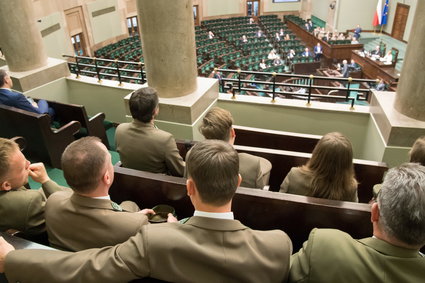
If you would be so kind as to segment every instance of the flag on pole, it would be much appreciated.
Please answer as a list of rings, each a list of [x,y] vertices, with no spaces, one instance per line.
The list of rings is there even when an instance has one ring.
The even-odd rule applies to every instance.
[[[374,16],[372,25],[375,26],[381,25],[382,17],[382,0],[378,0],[377,7]]]
[[[386,25],[388,20],[388,16],[389,4],[389,0],[386,0],[386,2],[383,9],[382,14],[381,26],[382,25]]]

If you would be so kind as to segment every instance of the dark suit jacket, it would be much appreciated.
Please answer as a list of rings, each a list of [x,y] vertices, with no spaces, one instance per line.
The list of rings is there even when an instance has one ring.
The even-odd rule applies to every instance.
[[[20,250],[10,252],[6,259],[5,270],[8,282],[127,282],[138,277],[151,277],[167,281],[178,282],[286,282],[289,269],[289,259],[292,248],[290,239],[285,233],[279,230],[267,231],[255,231],[243,225],[238,221],[193,216],[185,224],[177,223],[170,223],[150,225],[144,225],[141,232],[124,243],[114,247],[85,250],[75,254],[67,252],[54,251]]]
[[[341,73],[342,73],[344,78],[347,78],[349,75],[349,69],[348,62],[347,64],[343,64],[342,67]]]
[[[97,199],[81,196],[72,192],[71,191],[54,193],[47,201],[45,214],[48,234],[50,243],[53,247],[64,250],[77,251],[90,248],[97,248],[114,245],[121,243],[133,236],[140,230],[142,226],[148,223],[147,215],[136,213],[140,209],[135,203],[127,201],[122,203],[121,208],[127,211],[117,211],[112,205],[112,201],[105,199]]]
[[[45,219],[44,215],[46,198],[53,193],[64,189],[52,181],[49,181],[42,185],[42,190],[29,190],[24,187],[19,188],[15,190],[5,191],[0,191],[0,231],[4,231],[10,229],[14,229],[29,235],[39,234],[45,231]]]
[[[0,103],[9,106],[15,107],[24,110],[29,111],[34,113],[43,114],[38,108],[34,107],[22,93],[16,92],[9,89],[6,89],[2,88],[4,89],[0,89]]]
[[[156,173],[168,173],[175,176],[183,176],[185,163],[179,153],[175,140],[171,134],[156,128],[150,123],[145,123],[135,120],[133,122],[120,124],[117,128],[116,133],[116,147],[119,154],[123,166],[128,168]]]
[[[411,283],[423,282],[425,277],[425,258],[420,255],[418,251],[410,250],[394,246],[386,242],[376,238],[367,238],[359,240],[355,240],[348,234],[338,230],[330,229],[314,229],[310,234],[308,241],[304,243],[303,248],[291,257],[291,266],[289,282],[333,282],[356,283],[360,282]]]

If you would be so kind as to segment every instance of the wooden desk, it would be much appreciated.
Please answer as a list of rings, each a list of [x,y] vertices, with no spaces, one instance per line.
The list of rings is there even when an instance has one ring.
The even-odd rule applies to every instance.
[[[301,38],[301,40],[305,42],[308,47],[313,47],[320,43],[323,49],[323,53],[326,57],[331,58],[342,60],[343,59],[347,59],[351,58],[351,52],[354,50],[358,50],[363,48],[363,44],[347,44],[331,45],[327,42],[320,39],[316,37],[312,34],[308,32],[298,25],[290,20],[287,20],[287,25],[297,36]]]
[[[399,72],[395,70],[395,68],[390,65],[384,65],[382,62],[373,60],[368,57],[363,57],[359,55],[356,51],[352,51],[351,58],[358,64],[362,67],[363,74],[367,77],[371,79],[376,79],[379,77],[390,84],[398,83],[399,78]]]

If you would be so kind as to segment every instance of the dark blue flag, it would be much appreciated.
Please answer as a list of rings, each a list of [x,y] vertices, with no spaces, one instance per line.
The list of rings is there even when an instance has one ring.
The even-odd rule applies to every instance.
[[[388,18],[389,2],[389,0],[386,0],[382,13],[381,25],[383,25],[387,24]]]

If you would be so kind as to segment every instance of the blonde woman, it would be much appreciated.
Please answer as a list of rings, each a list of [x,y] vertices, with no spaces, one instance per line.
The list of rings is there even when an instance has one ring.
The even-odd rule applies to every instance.
[[[358,202],[357,189],[358,184],[355,178],[353,163],[353,155],[351,142],[343,134],[336,132],[332,132],[323,136],[314,149],[311,158],[306,165],[299,167],[293,167],[285,178],[280,188],[280,192],[290,193],[328,199]]]

